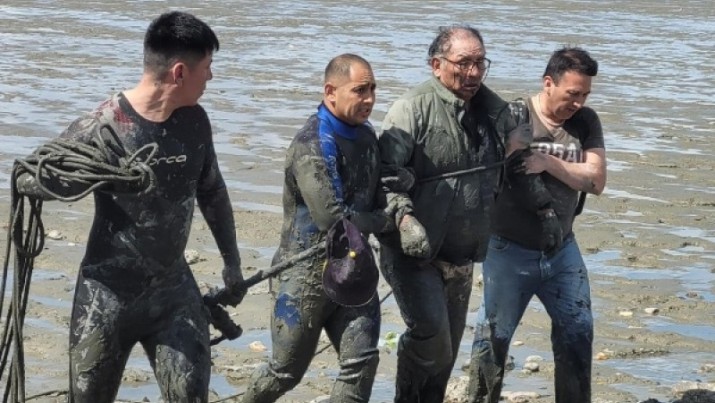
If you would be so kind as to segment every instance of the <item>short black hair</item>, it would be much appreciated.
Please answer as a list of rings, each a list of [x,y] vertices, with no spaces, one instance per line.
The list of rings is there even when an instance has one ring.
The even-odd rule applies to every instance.
[[[324,78],[325,83],[335,77],[345,78],[346,77],[350,77],[351,68],[353,64],[359,64],[371,69],[370,63],[362,57],[351,53],[346,53],[335,57],[329,62],[325,69]]]
[[[177,11],[173,11],[162,14],[152,21],[146,32],[144,40],[144,67],[161,78],[176,61],[180,60],[186,63],[191,67],[210,54],[219,50],[219,42],[215,33],[206,23],[189,13]]]
[[[553,52],[546,67],[543,77],[550,76],[556,85],[565,72],[572,71],[592,77],[596,76],[598,71],[598,64],[590,55],[587,51],[579,47],[567,47],[567,46]]]
[[[481,44],[484,45],[482,36],[479,30],[467,24],[456,24],[449,26],[439,26],[437,35],[432,42],[428,50],[428,63],[434,57],[447,55],[451,48],[451,41],[454,36],[460,33],[467,33],[478,39]]]

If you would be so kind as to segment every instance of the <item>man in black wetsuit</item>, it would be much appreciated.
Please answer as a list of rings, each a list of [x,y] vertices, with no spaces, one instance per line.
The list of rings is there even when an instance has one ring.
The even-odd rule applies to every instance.
[[[323,102],[296,135],[287,151],[283,197],[284,219],[280,245],[274,257],[274,264],[283,261],[324,242],[329,229],[339,219],[346,216],[364,234],[395,230],[394,218],[375,208],[376,195],[380,181],[380,168],[377,137],[368,119],[375,102],[375,80],[369,63],[357,55],[345,54],[333,59],[326,67]],[[379,300],[373,296],[366,304],[355,307],[339,305],[327,296],[322,281],[325,251],[293,265],[273,281],[274,304],[271,323],[273,354],[268,365],[255,371],[244,396],[243,403],[258,403],[273,402],[299,383],[313,358],[323,328],[339,354],[340,369],[331,394],[332,402],[368,402],[379,358],[377,347],[380,324]]]
[[[196,282],[184,257],[196,200],[215,238],[225,265],[223,277],[227,287],[233,291],[231,304],[238,304],[245,294],[238,285],[243,281],[230,199],[217,163],[208,116],[198,101],[212,76],[211,65],[213,53],[219,49],[218,38],[207,24],[187,13],[171,12],[160,16],[150,24],[144,39],[144,72],[137,86],[112,97],[91,114],[75,120],[60,137],[91,145],[100,127],[107,125],[116,133],[117,141],[128,155],[151,143],[158,144],[156,155],[146,162],[155,174],[156,181],[152,190],[140,195],[130,189],[110,188],[95,191],[95,216],[78,276],[70,328],[70,402],[102,403],[115,401],[125,365],[134,344],[141,343],[149,358],[164,400],[171,402],[207,402],[210,376],[210,356],[208,315]],[[23,194],[49,199],[30,174],[17,177],[18,190]],[[57,194],[72,191],[73,185],[47,183]]]

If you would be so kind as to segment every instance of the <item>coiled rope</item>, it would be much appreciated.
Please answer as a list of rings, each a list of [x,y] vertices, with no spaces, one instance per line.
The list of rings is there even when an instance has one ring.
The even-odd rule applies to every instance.
[[[2,402],[26,402],[23,328],[28,299],[34,260],[42,251],[44,244],[44,228],[41,218],[43,199],[54,199],[62,201],[76,201],[97,190],[107,188],[141,190],[148,193],[156,182],[153,172],[145,162],[151,160],[157,150],[157,145],[153,143],[143,147],[128,157],[113,129],[108,124],[97,124],[91,144],[58,138],[39,148],[27,158],[15,160],[11,180],[11,206],[2,279],[0,283],[0,316],[5,318],[0,343],[0,380],[8,368],[8,374]],[[19,193],[17,179],[24,174],[32,175],[42,198],[29,197]],[[64,195],[54,192],[46,182],[49,177],[53,182],[72,183],[82,190],[74,194]],[[5,295],[9,274],[12,269],[12,292],[5,312]],[[11,268],[9,263],[14,250],[14,264]]]

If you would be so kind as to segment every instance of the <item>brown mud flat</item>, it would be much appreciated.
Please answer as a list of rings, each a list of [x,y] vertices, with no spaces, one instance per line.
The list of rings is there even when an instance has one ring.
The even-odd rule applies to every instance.
[[[616,9],[608,2],[548,0],[480,2],[479,7],[467,2],[355,2],[347,13],[332,2],[223,1],[192,4],[192,9],[218,28],[222,43],[216,58],[216,75],[202,101],[216,127],[219,157],[234,201],[237,231],[247,276],[267,266],[278,241],[281,224],[280,187],[284,145],[318,103],[321,70],[336,51],[355,51],[372,62],[378,79],[379,102],[371,120],[377,125],[390,102],[428,74],[423,58],[436,27],[464,20],[480,26],[493,61],[487,84],[508,99],[536,91],[547,54],[559,44],[576,43],[594,52],[602,68],[589,103],[601,116],[608,148],[609,178],[605,195],[588,198],[585,213],[576,220],[576,234],[590,270],[595,322],[593,402],[636,402],[650,397],[672,401],[677,387],[712,386],[715,381],[715,223],[715,190],[712,100],[705,95],[714,84],[710,42],[714,9],[708,1],[658,2],[634,0]],[[166,2],[111,2],[6,0],[0,20],[4,57],[0,82],[0,130],[3,137],[0,166],[6,173],[12,157],[23,152],[30,137],[55,135],[77,115],[137,79],[141,34],[150,16],[166,10]],[[25,330],[28,394],[67,389],[68,325],[75,279],[92,219],[91,199],[69,204],[46,202],[43,216],[47,231],[59,231],[36,261]],[[212,401],[243,391],[251,371],[270,357],[269,319],[272,306],[266,283],[261,283],[232,314],[246,333],[236,341],[221,343],[213,349]],[[553,361],[550,354],[549,319],[537,301],[529,307],[511,349],[516,365],[506,378],[505,392],[526,391],[542,395],[531,402],[553,402]],[[316,357],[301,384],[280,402],[306,402],[329,393],[336,370],[336,354],[329,348]],[[221,263],[209,231],[197,215],[188,248],[199,252],[193,271],[201,285],[219,284]],[[123,401],[157,401],[158,392],[147,362],[138,348],[130,360],[119,396]],[[392,401],[396,351],[383,345],[371,402]],[[384,302],[382,336],[404,328],[393,298]],[[472,332],[467,328],[453,375],[455,381],[464,375],[460,365],[468,359]],[[528,355],[543,356],[538,373],[521,372]],[[469,319],[472,324],[482,291],[475,282]],[[8,215],[7,188],[0,195],[0,214]],[[47,397],[33,401],[63,402],[65,397]],[[390,290],[381,282],[381,297]],[[316,32],[331,42],[316,40]]]

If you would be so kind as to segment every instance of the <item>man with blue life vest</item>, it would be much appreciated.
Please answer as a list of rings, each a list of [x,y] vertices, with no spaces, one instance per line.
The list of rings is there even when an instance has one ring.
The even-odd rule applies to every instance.
[[[377,346],[380,326],[379,302],[376,297],[377,269],[372,252],[363,234],[395,231],[394,219],[385,211],[376,209],[377,194],[380,189],[380,167],[377,137],[368,120],[375,103],[375,80],[370,64],[362,57],[352,54],[343,54],[332,59],[325,69],[323,102],[296,135],[287,151],[283,197],[284,221],[280,244],[274,258],[274,264],[290,259],[300,253],[327,243],[327,252],[323,249],[310,257],[299,261],[272,280],[271,289],[274,296],[274,306],[271,319],[272,357],[268,365],[255,371],[242,401],[253,403],[274,402],[300,382],[314,356],[323,328],[339,354],[340,370],[332,390],[332,401],[349,402],[368,402],[379,358]],[[344,239],[349,249],[341,259],[331,245],[339,244]]]

